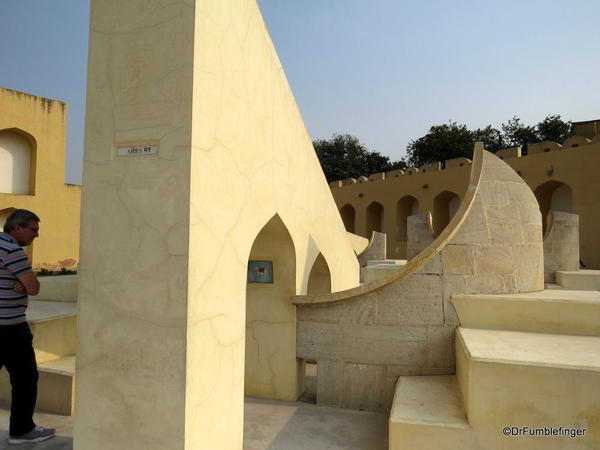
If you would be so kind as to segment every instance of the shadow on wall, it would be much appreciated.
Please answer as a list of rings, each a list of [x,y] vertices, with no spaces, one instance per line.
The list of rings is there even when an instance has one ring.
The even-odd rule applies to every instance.
[[[417,199],[413,196],[407,195],[399,200],[397,203],[396,212],[397,229],[396,240],[402,242],[407,242],[407,221],[408,217],[418,214],[419,204]]]
[[[433,228],[436,235],[439,235],[446,227],[457,212],[460,202],[459,196],[455,193],[450,191],[444,191],[437,195],[434,200],[433,223]]]
[[[353,206],[349,204],[347,204],[341,208],[340,212],[345,228],[348,232],[355,233],[355,210]]]
[[[367,207],[366,214],[366,235],[370,237],[373,231],[378,232],[383,232],[384,214],[384,206],[377,202],[373,202]]]

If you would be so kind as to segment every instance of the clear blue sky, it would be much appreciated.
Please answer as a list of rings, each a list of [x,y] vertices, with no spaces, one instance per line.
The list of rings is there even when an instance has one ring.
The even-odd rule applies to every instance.
[[[516,114],[526,123],[535,124],[549,114],[561,114],[564,119],[576,121],[600,118],[600,28],[597,22],[600,15],[600,2],[596,0],[445,1],[351,0],[258,0],[312,138],[328,138],[335,132],[354,134],[372,150],[377,150],[395,160],[403,156],[408,142],[425,134],[431,125],[454,120],[472,127],[498,126]],[[0,0],[0,86],[66,101],[69,105],[67,182],[80,184],[87,54],[89,0]]]

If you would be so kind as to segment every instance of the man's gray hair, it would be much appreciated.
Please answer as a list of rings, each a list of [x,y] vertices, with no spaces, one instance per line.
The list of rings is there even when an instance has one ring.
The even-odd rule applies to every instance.
[[[8,217],[5,223],[3,228],[4,232],[9,233],[17,226],[25,227],[32,221],[36,222],[40,222],[39,217],[34,213],[28,210],[22,209],[17,209]]]

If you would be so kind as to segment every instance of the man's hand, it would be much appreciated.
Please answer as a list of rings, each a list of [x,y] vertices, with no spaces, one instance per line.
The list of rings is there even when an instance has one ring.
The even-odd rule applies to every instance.
[[[13,289],[16,293],[21,294],[25,294],[26,292],[25,288],[21,282],[17,282],[14,287]]]
[[[34,272],[25,272],[27,273],[18,274],[17,277],[20,283],[24,287],[25,291],[29,295],[37,295],[39,291],[40,285],[37,277]]]

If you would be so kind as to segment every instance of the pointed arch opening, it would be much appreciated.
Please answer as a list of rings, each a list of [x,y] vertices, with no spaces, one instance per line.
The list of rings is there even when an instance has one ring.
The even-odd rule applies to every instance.
[[[436,236],[440,234],[446,227],[457,212],[460,202],[460,198],[456,193],[449,191],[443,191],[434,198],[433,226]]]
[[[296,254],[294,244],[290,234],[280,215],[275,214],[258,234],[251,248],[248,265],[248,280],[246,294],[245,393],[250,396],[272,399],[295,401],[301,392],[303,361],[296,358],[296,308],[291,301],[291,297],[296,294]]]
[[[384,232],[384,207],[379,203],[374,201],[367,207],[366,214],[366,237],[370,238],[373,231],[380,232]]]
[[[309,276],[307,290],[307,295],[314,295],[331,293],[331,273],[326,260],[320,252],[311,269]]]
[[[340,210],[340,214],[345,227],[346,231],[353,233],[355,232],[355,208],[349,204],[345,204]]]
[[[542,217],[543,234],[546,232],[547,226],[547,217],[550,211],[551,210],[572,213],[573,211],[573,193],[571,188],[568,184],[555,180],[551,180],[540,185],[534,190],[534,194],[538,202]]]

